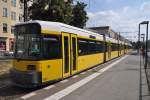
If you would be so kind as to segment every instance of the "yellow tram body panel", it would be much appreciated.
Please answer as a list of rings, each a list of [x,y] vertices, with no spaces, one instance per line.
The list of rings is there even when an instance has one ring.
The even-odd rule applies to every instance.
[[[110,53],[106,52],[106,61],[110,60],[111,58],[110,59],[109,54]]]
[[[112,51],[111,54],[111,59],[114,58],[118,57],[118,51]]]
[[[108,52],[106,52],[106,61],[110,60],[114,58],[118,57],[118,51],[111,51],[110,56]]]
[[[94,54],[82,56],[78,56],[78,62],[77,60],[78,64],[78,71],[81,71],[96,65],[102,63],[103,63],[103,59],[104,55],[103,53],[97,53],[99,54]]]
[[[61,32],[53,31],[51,31],[44,29],[40,31],[42,32],[40,33],[45,34],[50,34],[57,35],[61,35]]]
[[[42,72],[42,82],[44,82],[57,79],[62,78],[62,59],[58,59],[54,60],[49,60],[33,61],[18,61],[14,60],[14,68],[19,71],[25,71],[23,72],[27,71],[31,71],[27,69],[27,66],[30,65],[35,65],[36,67],[37,68],[33,71]]]
[[[40,61],[42,76],[42,82],[46,82],[52,80],[50,81],[62,78],[62,59],[56,59],[54,60],[44,60]]]
[[[41,67],[39,61],[28,61],[24,60],[18,61],[20,60],[14,60],[13,62],[13,66],[16,70],[23,71],[29,71],[27,68],[28,65],[35,65],[36,67],[36,71],[40,71],[41,69]]]

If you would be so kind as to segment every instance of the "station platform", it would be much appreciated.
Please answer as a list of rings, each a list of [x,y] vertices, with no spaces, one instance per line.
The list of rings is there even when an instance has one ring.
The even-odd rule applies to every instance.
[[[30,100],[150,100],[150,94],[149,94],[146,80],[145,73],[143,66],[143,63],[141,63],[141,69],[142,67],[141,74],[141,79],[140,76],[140,56],[134,52],[132,53],[115,59],[105,64],[103,64],[95,68],[86,71],[72,77],[62,81],[41,89],[28,94],[23,96],[19,98],[16,99],[19,100],[25,100],[23,99]]]

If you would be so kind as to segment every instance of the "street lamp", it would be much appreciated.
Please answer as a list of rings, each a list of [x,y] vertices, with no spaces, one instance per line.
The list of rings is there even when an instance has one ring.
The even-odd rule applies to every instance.
[[[27,5],[27,0],[25,0],[23,1],[24,5],[24,22],[28,21],[27,20],[27,8],[28,10]]]
[[[139,29],[138,36],[138,40],[137,44],[138,44],[137,48],[138,50],[137,51],[139,55],[140,45],[140,23],[139,25]]]
[[[147,67],[148,55],[147,53],[148,49],[148,27],[149,21],[144,21],[140,23],[139,26],[139,37],[140,35],[140,24],[147,25],[146,30],[146,48],[144,49],[146,49],[145,62],[145,70]]]
[[[145,34],[141,34],[141,39],[142,37],[143,41],[141,44],[142,49],[145,50],[145,43],[144,42],[145,38]],[[143,55],[143,57],[144,57],[144,56]]]
[[[145,57],[145,66],[144,67],[146,75],[147,82],[149,90],[150,92],[150,83],[148,79],[147,73],[146,72],[148,59],[148,53],[147,55],[148,47],[148,27],[149,21],[144,21],[140,23],[139,26],[139,32],[138,36],[139,36],[138,40],[140,44],[140,25],[143,24],[147,25],[146,30],[146,46],[145,50],[146,48]]]
[[[145,34],[141,34],[141,38],[143,39],[143,44],[145,39]]]

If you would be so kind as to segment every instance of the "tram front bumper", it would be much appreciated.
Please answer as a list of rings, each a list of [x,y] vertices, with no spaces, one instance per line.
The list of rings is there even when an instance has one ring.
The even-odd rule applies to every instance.
[[[13,83],[15,85],[20,87],[29,88],[40,86],[42,84],[42,80],[41,82],[42,79],[41,76],[42,78],[42,73],[40,72],[31,71],[27,72],[19,71],[15,69],[11,69],[10,72],[10,76]]]

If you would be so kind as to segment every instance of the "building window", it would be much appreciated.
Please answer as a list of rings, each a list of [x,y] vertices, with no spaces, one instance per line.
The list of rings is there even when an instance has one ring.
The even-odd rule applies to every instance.
[[[11,26],[11,32],[13,35],[15,30],[14,26]]]
[[[23,14],[19,14],[19,20],[20,22],[23,21]]]
[[[16,0],[11,0],[11,5],[15,7],[16,7]]]
[[[11,12],[11,18],[12,20],[16,20],[16,12]]]
[[[7,33],[7,24],[5,23],[3,23],[3,33]]]
[[[24,7],[23,3],[20,2],[20,9],[23,9]]]
[[[7,2],[7,0],[2,0],[3,2]]]
[[[6,41],[4,40],[0,40],[0,50],[6,50]]]
[[[7,8],[3,8],[3,17],[7,17]]]

